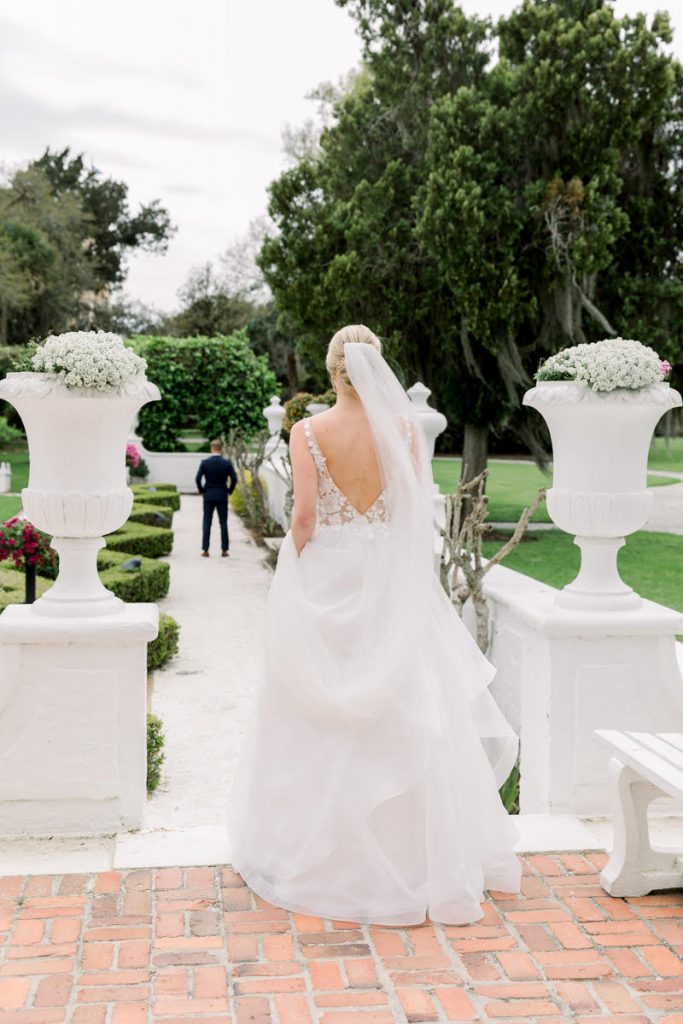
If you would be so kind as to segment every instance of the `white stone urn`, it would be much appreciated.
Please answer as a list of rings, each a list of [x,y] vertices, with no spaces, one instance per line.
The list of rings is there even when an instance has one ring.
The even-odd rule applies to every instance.
[[[25,372],[9,374],[0,382],[0,396],[18,409],[27,435],[30,459],[29,486],[22,491],[23,509],[30,522],[53,537],[51,544],[59,554],[59,575],[54,585],[31,607],[35,614],[50,616],[102,616],[123,611],[124,603],[104,587],[97,573],[97,551],[105,545],[103,536],[119,528],[129,516],[134,496],[126,485],[125,449],[135,413],[148,401],[161,398],[157,386],[140,376],[117,391],[108,392],[85,388],[68,388],[53,374]]]
[[[618,389],[601,393],[578,381],[542,381],[524,395],[523,403],[536,409],[545,419],[550,431],[553,451],[553,485],[546,496],[549,515],[559,528],[573,535],[581,551],[581,567],[576,579],[559,592],[556,600],[559,605],[578,608],[608,610],[631,609],[641,606],[641,598],[620,579],[617,564],[617,552],[625,543],[625,536],[642,528],[650,516],[653,495],[647,489],[647,463],[649,447],[654,429],[661,416],[670,409],[681,405],[681,395],[664,382],[638,389]]]

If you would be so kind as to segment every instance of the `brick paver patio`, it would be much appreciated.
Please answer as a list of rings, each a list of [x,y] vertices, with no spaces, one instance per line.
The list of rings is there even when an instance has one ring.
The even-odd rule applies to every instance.
[[[230,867],[142,870],[87,875],[0,877],[0,1021],[4,1024],[135,1024],[200,1020],[208,1024],[382,1024],[429,1021],[563,1022],[683,1024],[683,891],[626,900],[611,899],[600,888],[596,877],[605,855],[589,853],[525,856],[524,893],[519,898],[494,895],[486,901],[483,921],[467,926],[368,927],[288,913],[254,897]]]

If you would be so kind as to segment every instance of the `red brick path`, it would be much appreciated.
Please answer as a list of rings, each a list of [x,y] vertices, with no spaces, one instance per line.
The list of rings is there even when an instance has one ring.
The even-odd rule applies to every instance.
[[[488,898],[483,921],[465,927],[426,925],[399,929],[363,926],[287,913],[254,896],[230,868],[165,869],[81,875],[0,878],[0,1021],[4,1024],[138,1024],[201,1021],[205,1024],[381,1024],[430,1021],[587,1022],[594,1024],[683,1024],[683,891],[624,901],[607,897],[596,880],[605,857],[593,853],[526,856],[523,896]]]

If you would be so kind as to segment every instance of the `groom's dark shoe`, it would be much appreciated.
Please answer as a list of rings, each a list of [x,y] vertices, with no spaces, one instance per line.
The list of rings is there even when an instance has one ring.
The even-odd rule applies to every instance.
[[[208,558],[209,556],[209,552],[205,550],[203,552],[202,550],[201,556],[204,557]]]
[[[228,550],[223,550],[222,553],[222,557],[229,557],[229,553],[230,554]]]

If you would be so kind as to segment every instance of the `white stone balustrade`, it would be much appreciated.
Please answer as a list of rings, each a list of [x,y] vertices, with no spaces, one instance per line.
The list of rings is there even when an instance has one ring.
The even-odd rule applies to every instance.
[[[8,493],[11,489],[12,470],[10,462],[0,462],[0,493]]]
[[[433,459],[436,439],[446,428],[447,420],[443,414],[428,405],[428,399],[432,391],[420,382],[416,382],[412,387],[408,389],[407,393],[416,409],[418,419],[423,431],[430,459]],[[435,527],[435,560],[440,560],[442,541],[440,531],[445,524],[445,498],[440,492],[438,484],[434,481],[433,488],[433,511]]]
[[[263,414],[267,422],[270,435],[280,435],[285,415],[285,410],[281,403],[280,396],[273,396],[270,401],[269,405],[263,410]]]

